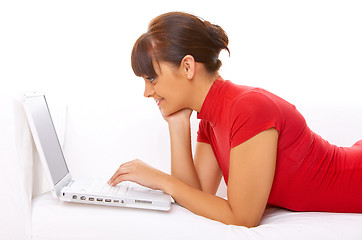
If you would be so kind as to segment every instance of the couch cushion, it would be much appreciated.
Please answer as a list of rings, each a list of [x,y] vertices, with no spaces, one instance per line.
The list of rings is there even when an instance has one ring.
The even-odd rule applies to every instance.
[[[194,239],[195,236],[201,236],[209,239],[215,237],[222,239],[225,227],[223,224],[200,217],[177,205],[173,204],[172,208],[170,212],[165,212],[149,210],[113,207],[61,202],[48,193],[33,200],[33,239],[39,240],[62,239],[81,239],[94,240],[105,239],[109,240],[116,239]]]
[[[0,231],[1,239],[26,239],[30,237],[31,205],[31,201],[32,153],[33,155],[31,136],[27,125],[20,94],[12,94],[8,93],[0,95],[0,167],[1,171],[0,178],[0,187],[1,191],[0,210],[1,214],[0,223]]]
[[[362,221],[362,214],[309,213],[298,213],[276,208],[268,208],[265,213],[260,226],[250,229],[243,227],[227,225],[195,215],[181,206],[174,203],[170,212],[163,212],[148,210],[122,208],[62,202],[52,197],[51,193],[48,193],[33,199],[33,218],[32,239],[36,240],[75,239],[80,240],[105,239],[109,240],[116,239],[198,239],[242,239],[246,240],[263,239],[295,240],[302,239],[339,239],[360,240],[362,236],[360,225]]]

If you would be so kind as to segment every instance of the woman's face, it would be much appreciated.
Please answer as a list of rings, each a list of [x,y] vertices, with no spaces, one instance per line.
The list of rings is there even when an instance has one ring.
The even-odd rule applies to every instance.
[[[145,83],[145,88],[144,97],[151,97],[155,99],[156,103],[164,115],[167,116],[172,114],[182,109],[187,108],[187,103],[188,93],[187,89],[188,85],[188,80],[186,76],[185,70],[181,67],[177,67],[169,63],[165,62],[159,62],[159,64],[155,64],[154,68],[157,76],[153,79],[148,76],[144,77]]]

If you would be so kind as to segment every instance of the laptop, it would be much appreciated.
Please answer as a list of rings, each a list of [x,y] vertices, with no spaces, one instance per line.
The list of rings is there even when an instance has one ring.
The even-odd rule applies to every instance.
[[[153,190],[142,186],[132,182],[123,182],[114,187],[109,186],[106,182],[95,179],[73,179],[67,165],[52,119],[48,106],[45,95],[41,93],[26,93],[24,96],[24,105],[26,114],[31,132],[42,163],[44,167],[53,195],[63,201],[69,202],[93,204],[122,207],[127,207],[167,211],[171,209],[172,197],[159,190]]]

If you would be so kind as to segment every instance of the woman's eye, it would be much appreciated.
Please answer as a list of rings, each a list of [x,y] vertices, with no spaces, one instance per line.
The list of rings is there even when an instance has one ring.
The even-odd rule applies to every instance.
[[[153,83],[156,77],[147,77],[148,81],[149,79],[151,83]]]

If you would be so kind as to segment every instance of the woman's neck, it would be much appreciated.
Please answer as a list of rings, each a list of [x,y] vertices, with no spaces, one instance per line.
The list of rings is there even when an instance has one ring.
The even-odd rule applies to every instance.
[[[196,112],[200,112],[200,111],[208,93],[215,80],[218,78],[219,74],[217,71],[215,74],[206,73],[208,72],[204,71],[203,74],[201,73],[195,75],[193,81],[190,83],[193,85],[191,89],[189,103],[190,104],[189,108],[196,111]]]

